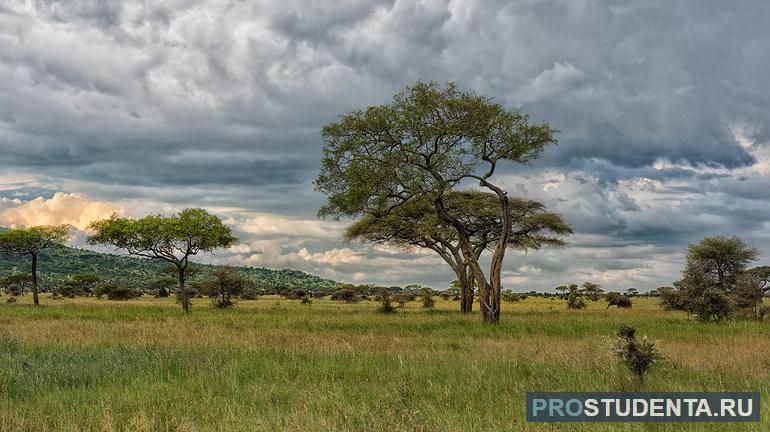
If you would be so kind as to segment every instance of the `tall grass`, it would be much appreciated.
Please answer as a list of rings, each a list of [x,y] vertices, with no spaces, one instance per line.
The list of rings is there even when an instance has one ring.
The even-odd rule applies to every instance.
[[[376,301],[350,305],[320,299],[305,307],[294,301],[269,298],[241,302],[231,311],[213,310],[201,299],[186,317],[170,299],[142,299],[126,302],[112,302],[89,299],[61,300],[44,299],[44,307],[33,308],[27,298],[14,305],[0,304],[0,431],[75,430],[190,430],[296,430],[451,431],[482,430],[689,430],[760,431],[769,430],[770,338],[767,323],[743,321],[714,325],[701,324],[679,313],[661,311],[652,300],[636,300],[633,310],[604,309],[604,303],[590,303],[587,311],[568,311],[563,301],[540,298],[507,305],[500,326],[483,325],[477,316],[461,316],[454,303],[438,300],[436,310],[425,311],[415,302],[391,315],[376,313]],[[633,380],[610,353],[610,339],[623,322],[636,327],[640,336],[646,335],[657,341],[668,360],[645,376],[645,391],[754,390],[762,392],[762,424],[527,424],[524,419],[524,399],[527,391],[634,390]]]

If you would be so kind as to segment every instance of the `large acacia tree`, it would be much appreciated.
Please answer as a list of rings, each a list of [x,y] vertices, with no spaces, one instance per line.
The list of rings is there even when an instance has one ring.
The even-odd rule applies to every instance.
[[[437,217],[432,203],[424,199],[418,199],[395,208],[386,214],[364,216],[349,227],[346,232],[346,241],[356,240],[378,244],[389,244],[403,249],[426,248],[434,251],[454,270],[461,295],[460,308],[463,313],[471,313],[474,297],[474,280],[460,246],[455,229]],[[447,211],[467,227],[474,256],[477,260],[485,250],[494,250],[499,239],[501,220],[498,199],[495,194],[477,191],[448,192],[445,199]],[[513,229],[508,242],[509,248],[525,251],[548,246],[565,246],[564,236],[571,233],[571,229],[558,214],[546,212],[543,205],[537,202],[510,198]]]
[[[176,215],[165,217],[158,215],[152,215],[137,219],[119,217],[115,215],[108,219],[92,222],[89,228],[95,232],[89,238],[90,244],[108,244],[126,250],[129,254],[168,262],[174,265],[177,274],[181,304],[184,312],[189,312],[189,302],[186,286],[186,273],[189,263],[189,257],[202,252],[212,252],[217,249],[229,247],[237,241],[230,228],[223,224],[220,218],[199,208],[184,209]]]
[[[431,203],[437,217],[455,230],[460,247],[478,286],[481,312],[484,322],[499,323],[502,265],[513,228],[511,202],[504,188],[492,180],[500,164],[507,162],[526,164],[537,158],[546,145],[555,143],[554,131],[548,124],[531,124],[527,115],[515,110],[508,110],[486,97],[460,90],[452,83],[445,85],[419,82],[394,96],[392,103],[349,113],[323,128],[324,154],[321,171],[315,183],[317,190],[327,195],[327,202],[318,213],[322,216],[357,217],[368,214],[381,215],[414,200],[423,199]],[[485,274],[474,252],[471,231],[464,221],[451,214],[446,205],[447,194],[474,183],[496,195],[501,217],[497,244],[492,251],[490,269]]]
[[[38,283],[37,270],[38,259],[41,252],[48,248],[61,245],[69,239],[69,228],[65,225],[58,226],[34,226],[26,228],[14,228],[0,233],[0,252],[8,255],[17,256],[29,256],[31,259],[31,280],[33,295],[33,301],[35,306],[39,305]]]

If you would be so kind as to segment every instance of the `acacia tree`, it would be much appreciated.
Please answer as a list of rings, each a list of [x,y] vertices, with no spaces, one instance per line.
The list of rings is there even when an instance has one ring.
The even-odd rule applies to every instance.
[[[462,313],[471,313],[474,297],[474,277],[468,268],[469,264],[464,257],[454,228],[438,218],[431,203],[424,199],[419,199],[397,207],[386,214],[365,216],[349,227],[346,232],[346,241],[356,240],[378,244],[389,244],[403,249],[424,248],[435,251],[456,273],[457,286],[460,290],[460,308]],[[476,191],[447,192],[446,207],[449,213],[467,226],[474,256],[477,260],[483,251],[495,248],[499,236],[501,221],[497,195]],[[545,212],[542,204],[532,201],[510,199],[512,216],[513,230],[508,243],[509,248],[521,250],[538,249],[545,246],[563,246],[567,243],[561,237],[572,232],[558,214]]]
[[[186,273],[189,263],[189,257],[202,252],[212,252],[217,249],[229,247],[238,240],[232,234],[230,228],[223,224],[220,218],[199,208],[184,209],[176,215],[168,217],[152,215],[137,219],[119,217],[115,215],[108,219],[92,222],[89,228],[96,232],[87,239],[92,244],[107,244],[126,250],[129,254],[169,262],[176,268],[182,307],[185,313],[189,313],[189,302],[186,286]]]
[[[319,216],[356,217],[368,214],[381,215],[411,201],[424,199],[432,204],[437,217],[455,230],[462,253],[477,283],[482,317],[485,322],[499,323],[502,264],[513,228],[511,206],[507,192],[491,179],[502,162],[529,163],[538,157],[545,145],[555,143],[554,130],[547,124],[530,124],[528,116],[515,110],[509,111],[485,97],[459,90],[453,82],[442,87],[435,83],[419,82],[394,96],[392,103],[349,113],[323,128],[324,154],[321,171],[315,183],[317,190],[327,195],[328,200],[319,212]],[[492,252],[488,276],[484,271],[474,253],[469,227],[449,211],[446,201],[447,193],[475,182],[497,196],[501,221],[497,242]]]
[[[33,295],[33,301],[35,306],[39,305],[37,269],[38,258],[41,252],[48,248],[61,245],[69,239],[69,228],[65,225],[58,226],[34,226],[27,228],[14,228],[0,233],[0,252],[8,255],[17,256],[31,256],[31,280]]]

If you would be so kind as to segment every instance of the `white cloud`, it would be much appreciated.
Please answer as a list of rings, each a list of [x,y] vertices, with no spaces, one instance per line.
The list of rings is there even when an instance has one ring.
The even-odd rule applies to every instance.
[[[114,213],[123,213],[123,207],[112,203],[97,201],[93,201],[77,194],[64,193],[58,192],[48,199],[40,197],[28,201],[3,199],[0,208],[0,226],[12,227],[21,226],[48,225],[69,224],[81,230],[86,228],[91,221],[107,217]]]

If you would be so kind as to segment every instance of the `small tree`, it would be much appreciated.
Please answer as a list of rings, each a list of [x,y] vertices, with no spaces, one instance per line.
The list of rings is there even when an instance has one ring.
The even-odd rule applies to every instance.
[[[577,285],[572,284],[568,286],[567,299],[567,307],[570,309],[582,309],[586,307],[585,302],[579,292]]]
[[[397,293],[392,296],[395,301],[399,304],[399,307],[404,308],[407,302],[414,301],[416,298],[415,294],[407,292],[399,292],[401,293]]]
[[[356,292],[351,289],[344,288],[336,291],[330,295],[331,300],[339,301],[343,301],[346,303],[355,303],[361,300]]]
[[[433,291],[429,288],[423,288],[421,292],[422,303],[422,307],[427,309],[431,309],[435,307],[435,302],[433,298]]]
[[[641,341],[638,341],[635,336],[636,330],[632,327],[625,325],[621,326],[617,335],[620,339],[615,351],[622,361],[625,366],[631,371],[638,386],[643,384],[644,374],[657,362],[661,361],[663,358],[653,343],[648,341],[646,337]]]
[[[14,228],[0,233],[0,253],[15,256],[29,256],[31,259],[31,282],[33,294],[33,301],[35,306],[39,305],[37,266],[39,256],[43,250],[64,244],[69,238],[69,228],[65,225],[58,226],[35,226],[27,228]]]
[[[386,288],[382,288],[379,292],[379,297],[381,304],[380,308],[377,310],[381,313],[391,313],[395,311],[394,307],[392,306],[391,299],[391,295],[390,291]]]
[[[630,298],[633,297],[640,295],[638,289],[632,287],[627,289],[625,295]]]
[[[602,293],[604,292],[601,285],[596,283],[588,282],[584,282],[581,290],[583,294],[593,301],[598,301],[601,297]]]
[[[31,274],[18,272],[14,272],[0,280],[0,286],[3,286],[8,293],[15,296],[18,295],[24,295],[26,286],[32,282],[32,278]]]
[[[94,286],[101,280],[98,276],[92,273],[82,273],[78,274],[72,275],[67,283],[73,290],[75,295],[80,295],[90,297],[93,293]]]
[[[209,278],[202,283],[202,289],[211,299],[212,306],[219,308],[227,308],[232,307],[235,303],[234,298],[238,296],[244,289],[247,283],[244,277],[230,267],[217,267],[211,273]]]
[[[142,292],[136,289],[128,287],[122,286],[116,286],[112,285],[114,286],[109,286],[106,295],[109,300],[115,300],[120,301],[125,300],[129,300],[140,297],[142,296]]]
[[[189,312],[189,301],[186,286],[186,273],[189,263],[189,257],[202,252],[212,252],[217,249],[229,247],[237,241],[229,229],[218,217],[198,208],[184,210],[171,217],[153,215],[138,219],[122,218],[115,215],[108,219],[91,223],[90,228],[96,232],[88,238],[90,244],[107,244],[126,250],[130,254],[168,262],[174,265],[177,271],[180,301],[184,312]]]

